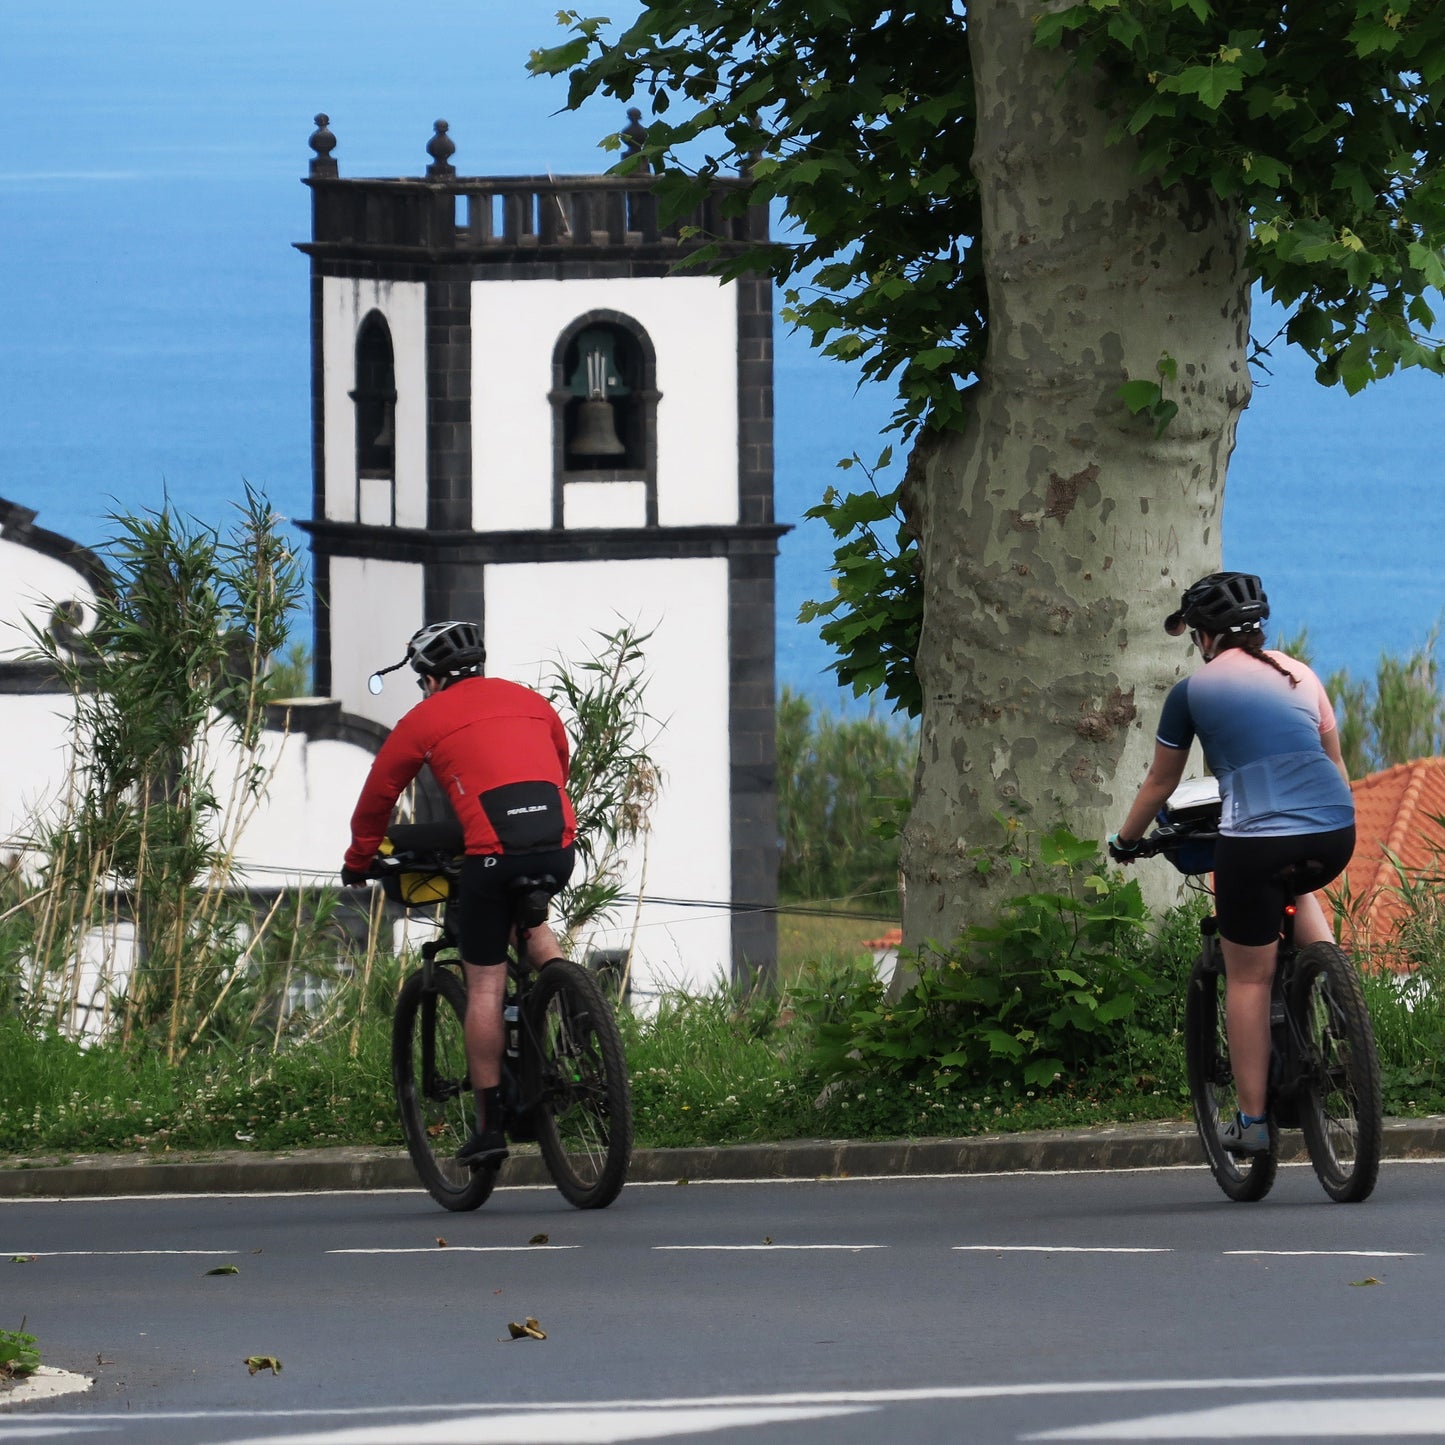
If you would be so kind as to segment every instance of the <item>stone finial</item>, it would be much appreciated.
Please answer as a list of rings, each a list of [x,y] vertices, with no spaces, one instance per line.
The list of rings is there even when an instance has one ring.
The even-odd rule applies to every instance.
[[[443,179],[455,176],[455,169],[449,162],[456,149],[455,145],[448,135],[449,123],[443,119],[438,119],[434,124],[434,133],[426,146],[426,151],[433,161],[427,168],[426,175],[431,178]]]
[[[648,129],[641,124],[641,111],[634,106],[627,110],[628,125],[618,133],[626,148],[626,158],[639,154],[648,137]],[[647,161],[641,161],[637,168],[639,172],[646,172],[651,169]]]
[[[335,177],[338,173],[336,161],[330,156],[337,143],[336,138],[329,128],[329,116],[324,113],[318,113],[314,118],[317,129],[312,133],[308,143],[316,155],[310,163],[310,172],[312,176]]]

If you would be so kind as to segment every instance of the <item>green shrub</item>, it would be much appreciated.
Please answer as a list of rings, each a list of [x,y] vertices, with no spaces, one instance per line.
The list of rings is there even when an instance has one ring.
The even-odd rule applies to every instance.
[[[850,720],[815,711],[808,701],[784,687],[777,706],[778,813],[781,848],[779,886],[785,898],[813,900],[874,896],[880,905],[897,907],[898,833],[907,815],[917,757],[917,729],[875,716]]]
[[[18,1331],[0,1329],[0,1380],[8,1379],[32,1374],[40,1367],[41,1359],[35,1336],[24,1331],[24,1319]]]
[[[975,1086],[1045,1089],[1132,1061],[1148,1031],[1135,1022],[1143,1003],[1161,998],[1175,987],[1143,966],[1148,917],[1137,882],[1102,869],[1098,845],[1078,839],[1061,826],[1038,840],[1037,857],[1024,857],[1019,870],[1054,884],[1020,893],[1003,906],[996,924],[973,926],[950,949],[929,945],[930,958],[920,961],[917,982],[895,1001],[886,1000],[881,985],[865,986],[845,1020],[819,1022],[813,1065],[821,1077],[834,1079],[881,1074],[912,1085],[928,1079],[946,1085],[957,1078]]]

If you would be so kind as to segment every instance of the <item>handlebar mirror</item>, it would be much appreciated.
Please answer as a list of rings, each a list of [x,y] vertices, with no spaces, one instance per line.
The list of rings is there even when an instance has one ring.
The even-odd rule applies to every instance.
[[[379,672],[374,672],[368,679],[368,690],[372,696],[377,696],[382,693],[384,686],[383,678]]]

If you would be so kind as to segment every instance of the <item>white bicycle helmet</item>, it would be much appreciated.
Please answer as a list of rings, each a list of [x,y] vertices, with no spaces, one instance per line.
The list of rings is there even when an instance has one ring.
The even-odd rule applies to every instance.
[[[485,664],[485,649],[480,627],[476,623],[454,620],[428,624],[417,631],[407,643],[406,660],[419,675],[447,681],[479,673]]]

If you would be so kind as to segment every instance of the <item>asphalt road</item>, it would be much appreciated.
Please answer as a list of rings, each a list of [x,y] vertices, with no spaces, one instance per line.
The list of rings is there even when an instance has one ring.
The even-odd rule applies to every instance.
[[[479,1213],[450,1216],[417,1192],[0,1202],[0,1327],[27,1319],[50,1364],[94,1376],[89,1393],[0,1407],[0,1441],[77,1438],[151,1445],[294,1441],[311,1445],[703,1439],[732,1443],[1014,1440],[1445,1438],[1445,1246],[1439,1221],[1445,1162],[1386,1163],[1375,1198],[1361,1207],[1330,1204],[1307,1168],[1287,1167],[1266,1202],[1232,1206],[1202,1168],[1101,1173],[631,1186],[609,1211],[579,1214],[548,1189],[500,1190]],[[547,1340],[510,1340],[507,1324],[536,1317]],[[283,1369],[248,1374],[246,1356],[274,1356]]]

